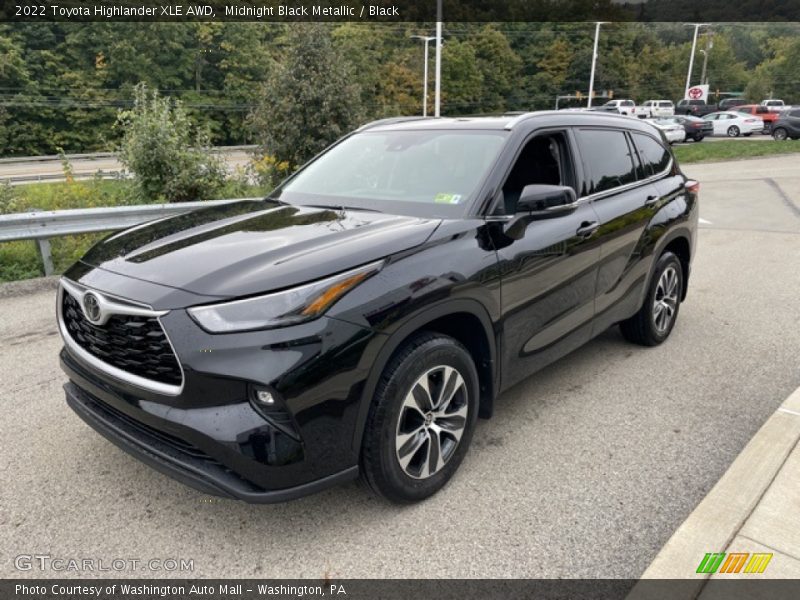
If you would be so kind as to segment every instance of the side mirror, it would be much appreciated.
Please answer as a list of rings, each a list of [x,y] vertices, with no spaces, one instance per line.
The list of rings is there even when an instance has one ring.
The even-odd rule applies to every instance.
[[[542,219],[554,218],[576,209],[577,197],[572,187],[538,184],[524,186],[517,204],[516,213],[513,219],[505,225],[505,235],[512,240],[518,240],[523,238],[528,224],[532,221]]]
[[[571,209],[578,199],[572,187],[538,184],[524,186],[517,204],[516,213],[532,213],[532,216],[538,216],[543,217]]]

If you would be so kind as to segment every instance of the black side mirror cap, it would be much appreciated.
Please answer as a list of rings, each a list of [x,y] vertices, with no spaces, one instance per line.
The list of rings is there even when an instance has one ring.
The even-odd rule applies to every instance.
[[[540,217],[548,213],[552,213],[570,209],[577,201],[576,194],[572,187],[538,184],[524,186],[517,204],[516,213],[543,213]]]

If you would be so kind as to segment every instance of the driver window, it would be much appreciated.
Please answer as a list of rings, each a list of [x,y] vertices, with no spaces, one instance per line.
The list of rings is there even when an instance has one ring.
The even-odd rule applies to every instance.
[[[573,185],[566,168],[568,157],[566,139],[563,133],[555,133],[535,137],[526,144],[514,165],[503,186],[496,207],[495,214],[515,215],[517,202],[525,186],[533,184],[562,185]]]

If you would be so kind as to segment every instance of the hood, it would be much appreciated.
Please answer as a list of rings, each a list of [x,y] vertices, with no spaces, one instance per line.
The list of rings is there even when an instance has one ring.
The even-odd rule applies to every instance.
[[[423,244],[441,221],[358,210],[338,210],[286,205],[271,201],[243,201],[182,214],[143,224],[112,235],[95,245],[83,258],[82,263],[114,273],[203,295],[224,298],[250,295],[288,287],[313,280],[361,265]]]

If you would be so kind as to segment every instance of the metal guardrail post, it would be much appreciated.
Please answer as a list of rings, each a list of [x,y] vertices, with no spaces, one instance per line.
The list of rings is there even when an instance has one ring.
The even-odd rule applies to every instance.
[[[48,238],[40,238],[35,240],[36,242],[43,267],[45,276],[51,276],[54,272],[54,267],[51,252],[51,246]]]

